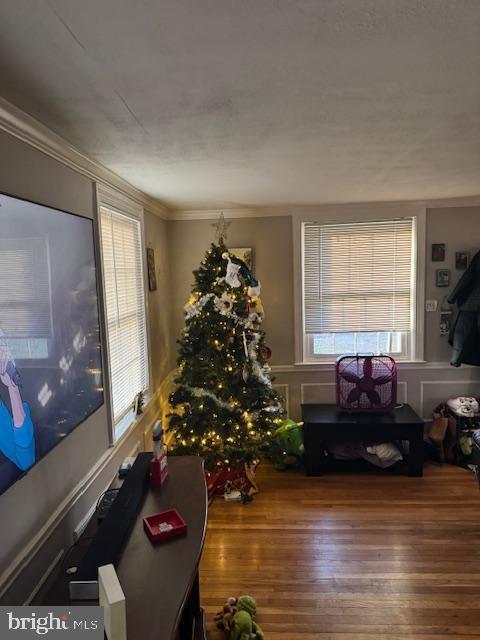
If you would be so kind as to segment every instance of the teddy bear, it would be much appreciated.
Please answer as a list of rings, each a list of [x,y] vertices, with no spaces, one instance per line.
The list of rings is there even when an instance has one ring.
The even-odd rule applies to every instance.
[[[218,628],[226,631],[230,631],[233,625],[233,618],[237,610],[237,604],[238,598],[234,597],[228,597],[222,609],[215,615],[214,620],[215,623]]]
[[[230,631],[230,640],[265,640],[265,636],[259,625],[255,622],[256,610],[256,601],[250,596],[246,595],[238,598],[237,605],[237,610],[233,618],[233,626]]]

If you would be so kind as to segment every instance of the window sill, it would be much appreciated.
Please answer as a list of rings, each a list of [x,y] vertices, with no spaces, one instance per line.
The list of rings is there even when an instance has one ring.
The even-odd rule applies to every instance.
[[[153,398],[153,396],[149,393],[144,396],[144,403],[142,413],[138,415],[135,415],[133,409],[128,412],[124,417],[115,424],[114,431],[114,440],[111,446],[115,447],[119,446],[138,425],[143,418],[146,410]]]
[[[334,371],[336,363],[334,361],[326,362],[315,362],[310,361],[306,362],[298,362],[288,365],[272,365],[272,371],[274,374],[283,373],[317,372],[324,371]],[[421,360],[397,360],[398,369],[402,371],[408,370],[431,369],[450,369],[452,365],[447,361],[436,362]]]
[[[300,368],[306,368],[314,366],[317,367],[330,368],[336,366],[336,360],[320,360],[316,361],[312,360],[311,361],[295,362],[293,366]],[[407,365],[416,365],[430,364],[424,360],[399,360],[395,360],[397,366],[401,367]]]
[[[272,365],[272,371],[274,374],[285,373],[315,372],[326,371],[333,371],[335,367],[335,362],[299,362],[289,365]],[[397,361],[397,365],[400,371],[411,370],[421,370],[446,369],[450,370],[452,367],[449,361],[436,361],[414,360],[409,360],[405,361]],[[475,368],[471,365],[462,365],[462,368]]]
[[[119,422],[115,424],[115,444],[119,443],[131,428],[138,420],[138,416],[135,415],[133,410],[129,411]]]

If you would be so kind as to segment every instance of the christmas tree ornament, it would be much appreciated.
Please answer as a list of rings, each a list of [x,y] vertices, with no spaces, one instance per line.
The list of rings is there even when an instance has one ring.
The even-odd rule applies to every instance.
[[[230,257],[228,257],[227,262],[227,267],[226,271],[225,280],[229,286],[233,288],[237,288],[241,286],[241,282],[239,276],[240,266],[232,261]]]
[[[248,360],[249,357],[249,354],[247,340],[246,332],[244,330],[243,333],[242,339],[245,356]]]
[[[261,348],[260,346],[259,352],[260,356],[265,360],[271,359],[272,353],[271,349],[267,346],[262,346]]]
[[[251,295],[250,300],[251,309],[263,317],[264,313],[264,309],[261,300],[259,296],[252,296]]]
[[[227,315],[232,312],[234,302],[233,298],[225,291],[219,299],[216,295],[214,301],[215,308],[218,310],[221,315]]]

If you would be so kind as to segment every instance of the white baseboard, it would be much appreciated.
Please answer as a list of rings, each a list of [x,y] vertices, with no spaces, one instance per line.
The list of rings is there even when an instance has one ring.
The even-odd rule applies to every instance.
[[[31,603],[45,583],[50,576],[63,558],[65,553],[65,549],[61,549],[49,565],[46,570],[38,581],[35,587],[23,604],[23,606],[27,606],[31,604]]]

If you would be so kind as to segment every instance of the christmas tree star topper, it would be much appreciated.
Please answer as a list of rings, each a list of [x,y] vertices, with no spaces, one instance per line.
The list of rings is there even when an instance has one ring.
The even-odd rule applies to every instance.
[[[215,236],[215,244],[218,244],[224,241],[227,237],[227,230],[231,223],[232,222],[226,222],[224,216],[223,212],[222,212],[217,222],[211,225],[216,229]]]

